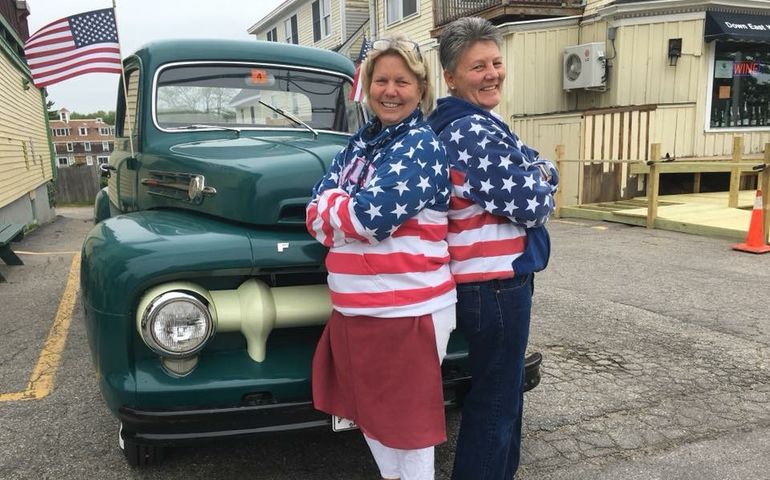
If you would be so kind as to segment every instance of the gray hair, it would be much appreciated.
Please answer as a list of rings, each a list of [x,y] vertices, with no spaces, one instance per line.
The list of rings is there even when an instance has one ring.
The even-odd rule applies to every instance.
[[[493,41],[500,49],[502,42],[502,36],[499,31],[492,23],[485,19],[478,17],[463,17],[452,22],[444,28],[440,36],[439,43],[439,58],[443,69],[450,72],[454,72],[458,61],[467,48],[480,41]]]

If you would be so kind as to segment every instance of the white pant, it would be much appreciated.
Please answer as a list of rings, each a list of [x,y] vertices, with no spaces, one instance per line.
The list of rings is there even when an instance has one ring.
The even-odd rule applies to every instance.
[[[364,435],[366,441],[379,468],[381,476],[386,479],[417,480],[434,480],[434,446],[419,449],[405,450],[391,448],[383,445],[379,442]]]
[[[381,476],[386,479],[417,480],[433,480],[435,476],[434,468],[434,446],[418,449],[407,450],[391,448],[384,445],[379,442],[364,435],[366,441],[378,466]],[[437,351],[439,362],[443,361],[446,354],[449,337],[451,333],[455,328],[455,305],[432,314],[435,334]]]

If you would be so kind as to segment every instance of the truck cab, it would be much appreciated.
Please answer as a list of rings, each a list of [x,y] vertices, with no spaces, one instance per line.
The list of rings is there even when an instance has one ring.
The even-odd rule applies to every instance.
[[[194,442],[309,428],[331,428],[329,416],[313,409],[310,382],[311,362],[315,346],[331,310],[324,266],[326,250],[305,231],[305,209],[313,186],[366,117],[360,105],[350,100],[354,68],[349,59],[327,50],[261,41],[182,40],[151,43],[126,58],[118,93],[115,148],[103,170],[110,180],[95,200],[95,222],[82,247],[81,290],[89,345],[101,393],[119,425],[119,443],[130,465],[147,465],[161,460],[166,447]],[[467,346],[461,337],[453,335],[443,367],[447,405],[468,389]]]

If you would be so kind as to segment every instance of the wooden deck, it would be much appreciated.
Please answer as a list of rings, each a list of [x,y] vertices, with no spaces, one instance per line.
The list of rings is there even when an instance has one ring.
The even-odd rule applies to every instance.
[[[756,191],[752,190],[739,191],[738,208],[727,208],[729,192],[697,193],[659,196],[657,215],[654,226],[661,229],[700,235],[722,237],[740,241],[745,240],[755,199]],[[645,226],[647,213],[647,197],[638,197],[631,200],[574,206],[565,206],[561,208],[561,218],[581,218],[622,223],[641,226]]]

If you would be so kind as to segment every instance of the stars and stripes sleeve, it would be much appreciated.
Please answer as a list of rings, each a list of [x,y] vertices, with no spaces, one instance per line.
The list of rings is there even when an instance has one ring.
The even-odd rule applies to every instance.
[[[330,247],[332,244],[332,232],[330,226],[326,224],[319,214],[319,201],[323,193],[330,190],[337,189],[341,172],[349,146],[342,149],[335,157],[327,173],[317,182],[312,191],[312,196],[310,201],[306,207],[306,227],[309,233],[325,246]]]
[[[375,244],[390,236],[403,224],[424,208],[446,208],[449,194],[448,168],[442,146],[426,128],[412,130],[407,137],[382,153],[385,157],[376,162],[377,167],[367,184],[351,195],[338,188],[327,190],[318,195],[317,214],[320,220],[312,225],[325,230],[322,235],[314,235],[321,241],[331,237],[329,245],[336,245],[340,242],[359,241]],[[309,229],[312,224],[308,216]]]
[[[551,162],[539,158],[537,152],[523,144],[516,136],[508,133],[488,119],[479,115],[459,119],[445,129],[442,135],[452,166],[464,174],[464,183],[461,189],[462,195],[492,214],[506,217],[515,223],[528,227],[533,227],[544,224],[554,210],[554,194],[558,181],[558,175]]]

